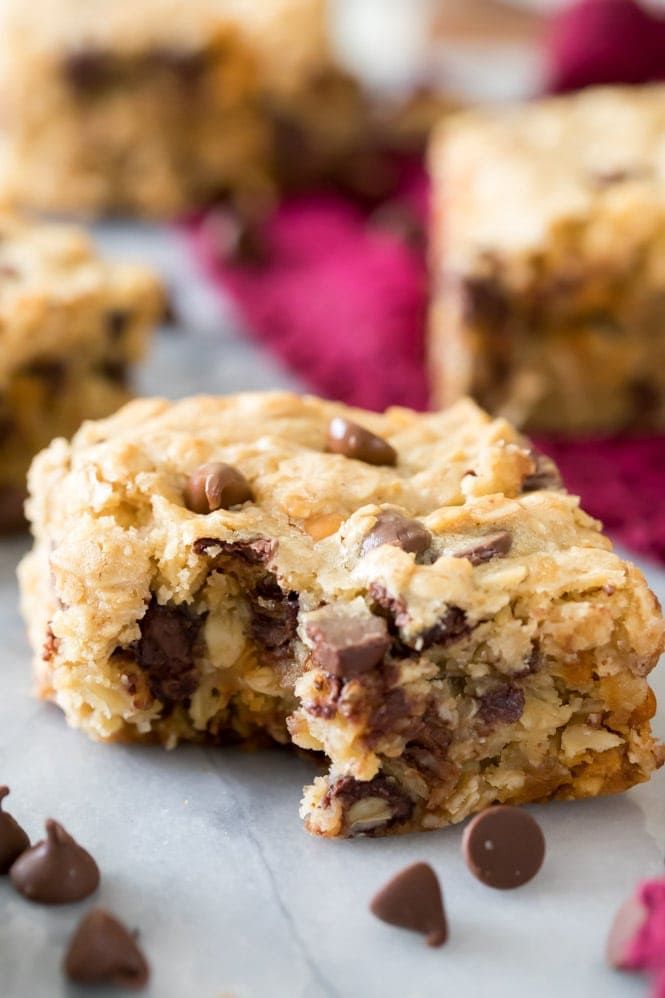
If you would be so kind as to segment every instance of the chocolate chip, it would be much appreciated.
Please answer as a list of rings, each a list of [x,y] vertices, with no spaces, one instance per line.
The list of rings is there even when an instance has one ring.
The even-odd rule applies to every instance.
[[[465,830],[462,843],[464,858],[471,872],[485,885],[500,889],[509,889],[521,886],[533,878],[541,868],[545,854],[545,840],[539,825],[532,816],[520,808],[502,805],[489,808],[474,817]]]
[[[420,634],[416,639],[417,645],[421,650],[426,650],[434,646],[444,646],[466,637],[471,633],[472,629],[468,623],[465,611],[458,607],[453,606],[448,608],[435,624]]]
[[[351,777],[343,777],[330,788],[326,797],[327,802],[335,798],[341,798],[345,811],[345,831],[347,835],[370,834],[376,830],[404,822],[411,817],[413,810],[413,802],[393,777],[380,774],[369,781],[358,781]]]
[[[250,631],[253,639],[274,657],[283,658],[289,654],[292,643],[296,636],[299,607],[299,594],[294,591],[284,592],[278,584],[274,576],[269,574],[248,591],[251,615]]]
[[[328,432],[327,448],[329,452],[340,454],[375,466],[394,466],[397,462],[397,454],[393,447],[386,441],[359,425],[342,417],[334,417],[330,422]]]
[[[267,538],[256,538],[252,540],[232,542],[224,541],[213,538],[199,538],[194,542],[193,547],[194,552],[199,555],[205,555],[213,558],[224,557],[237,558],[251,565],[266,564],[273,558],[277,550],[278,542]]]
[[[371,912],[382,921],[426,935],[428,945],[435,947],[443,945],[448,937],[448,929],[439,882],[430,864],[419,862],[408,867],[396,875],[375,895],[370,905]]]
[[[454,557],[467,559],[474,567],[491,560],[496,557],[504,557],[510,552],[512,545],[512,534],[504,529],[481,537],[467,545],[451,552]]]
[[[29,848],[30,842],[26,833],[11,815],[2,810],[2,801],[10,792],[8,786],[0,786],[0,874],[6,874],[16,859]]]
[[[374,669],[382,660],[389,646],[390,641],[385,620],[370,614],[355,614],[335,605],[330,605],[314,613],[306,625],[306,634],[314,644],[313,659],[316,665],[335,676],[347,679]]]
[[[81,49],[70,52],[63,61],[62,68],[63,76],[72,88],[83,93],[99,90],[109,85],[116,75],[115,60],[110,54],[101,50],[91,49]]]
[[[619,909],[613,921],[606,946],[606,958],[609,965],[619,970],[642,969],[636,968],[631,958],[632,944],[648,917],[648,910],[639,898],[633,897],[626,901]]]
[[[98,866],[92,856],[75,841],[56,820],[49,819],[46,823],[46,838],[27,850],[15,861],[10,870],[10,878],[15,888],[29,900],[54,904],[58,904],[81,900],[94,892],[98,887],[100,878]]]
[[[213,462],[202,465],[193,472],[185,486],[184,493],[185,504],[190,511],[200,514],[207,514],[223,508],[227,509],[253,499],[253,493],[246,479],[235,467],[219,462]]]
[[[478,715],[482,721],[489,725],[500,723],[516,723],[522,715],[525,703],[525,697],[522,689],[510,683],[501,683],[493,689],[481,696],[479,700]]]
[[[363,556],[375,548],[384,545],[396,546],[407,552],[417,554],[423,554],[431,545],[432,537],[430,533],[419,521],[405,517],[396,512],[384,511],[378,517],[374,526],[364,539],[361,546],[361,552]]]
[[[559,471],[554,462],[547,456],[532,449],[531,454],[535,469],[522,480],[522,493],[528,493],[541,490],[554,490],[561,489],[563,485]]]
[[[105,984],[138,990],[145,986],[149,977],[149,967],[133,936],[124,925],[105,910],[98,908],[89,911],[81,920],[70,942],[64,961],[64,971],[72,981],[86,985]]]
[[[194,617],[187,607],[180,606],[160,605],[154,597],[139,625],[141,636],[134,647],[138,664],[146,674],[149,688],[153,697],[165,703],[180,702],[191,696],[198,684],[198,670],[195,659],[195,649],[203,619]]]

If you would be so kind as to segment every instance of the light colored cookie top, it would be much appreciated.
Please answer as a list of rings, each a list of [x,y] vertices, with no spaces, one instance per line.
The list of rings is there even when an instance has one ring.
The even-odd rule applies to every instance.
[[[606,626],[631,603],[630,638],[646,648],[662,625],[643,578],[615,555],[596,523],[579,509],[578,500],[562,491],[552,464],[538,457],[505,420],[492,420],[468,400],[444,412],[422,415],[398,407],[379,415],[308,397],[279,393],[251,393],[219,398],[201,397],[175,402],[135,400],[109,419],[84,425],[70,444],[58,439],[35,460],[30,475],[29,515],[61,605],[81,605],[84,616],[96,618],[88,636],[103,654],[136,638],[137,624],[152,593],[162,602],[187,603],[196,599],[223,544],[259,543],[283,589],[299,592],[301,610],[312,611],[323,603],[354,600],[362,593],[405,602],[410,611],[401,633],[414,639],[441,620],[442,606],[460,607],[470,622],[492,618],[512,601],[563,599],[561,627],[567,612],[566,594],[617,592]],[[187,508],[185,496],[191,474],[208,462],[222,462],[242,473],[253,497],[231,508],[202,513]],[[375,448],[382,460],[394,450],[393,461],[379,465],[328,450],[331,420],[352,421],[383,440]],[[411,539],[403,544],[388,541],[396,516]],[[115,608],[107,619],[102,607]]]
[[[74,348],[75,344],[96,333],[95,326],[104,309],[128,309],[144,316],[148,323],[157,319],[162,300],[161,286],[155,275],[144,267],[101,259],[86,232],[73,226],[27,222],[10,214],[0,214],[0,380],[20,364],[33,360],[43,353],[61,355]]]
[[[430,160],[442,207],[441,226],[449,263],[463,270],[470,266],[479,254],[496,252],[517,253],[541,247],[550,239],[566,238],[578,222],[591,223],[584,236],[586,252],[600,257],[610,254],[615,258],[631,251],[632,245],[663,229],[665,222],[665,85],[639,88],[604,87],[499,110],[476,110],[455,115],[440,126],[433,139]]]

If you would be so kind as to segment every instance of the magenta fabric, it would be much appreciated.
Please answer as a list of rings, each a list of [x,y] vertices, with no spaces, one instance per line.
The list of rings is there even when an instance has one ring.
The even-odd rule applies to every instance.
[[[405,164],[396,196],[379,208],[367,208],[336,192],[290,198],[280,205],[263,229],[268,259],[262,264],[231,264],[205,219],[191,225],[192,241],[203,267],[225,293],[231,292],[252,336],[269,348],[315,392],[351,404],[379,410],[396,403],[424,410],[428,401],[424,343],[428,283],[424,243],[408,238],[410,228],[427,217],[428,188],[422,164]],[[539,440],[538,445],[556,459],[569,488],[580,495],[585,509],[603,521],[614,538],[638,553],[665,561],[665,437],[575,441]],[[634,0],[582,0],[557,18],[552,27],[549,49],[553,88],[562,89],[611,79],[633,82],[665,75],[663,18],[650,17]]]

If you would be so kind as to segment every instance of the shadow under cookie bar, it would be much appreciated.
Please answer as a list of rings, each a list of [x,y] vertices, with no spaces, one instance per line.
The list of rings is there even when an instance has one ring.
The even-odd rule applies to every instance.
[[[130,376],[132,366],[143,357],[150,334],[163,308],[163,295],[157,279],[147,270],[101,261],[82,232],[64,226],[28,224],[6,215],[0,221],[0,314],[2,357],[0,368],[0,532],[23,526],[23,502],[26,496],[26,478],[31,459],[55,437],[71,435],[85,419],[99,418],[113,412],[131,397]]]
[[[665,345],[660,334],[665,316],[665,189],[658,165],[658,136],[665,127],[665,87],[607,88],[500,112],[478,112],[460,116],[440,131],[430,152],[436,199],[432,260],[434,294],[430,321],[429,362],[434,400],[443,405],[469,393],[492,413],[501,414],[532,431],[573,435],[658,430],[665,424]],[[614,127],[625,137],[619,150],[612,138]]]
[[[647,779],[663,758],[648,724],[656,705],[646,679],[664,645],[664,624],[657,604],[639,571],[619,559],[594,522],[563,489],[555,468],[502,420],[492,422],[468,402],[440,414],[420,415],[396,408],[381,416],[306,397],[259,393],[181,401],[139,400],[105,421],[85,425],[70,446],[59,440],[38,458],[32,469],[30,511],[37,543],[21,567],[22,599],[33,645],[39,693],[61,706],[69,722],[98,739],[225,742],[266,736],[325,756],[330,770],[306,789],[301,813],[310,832],[326,836],[376,835],[442,827],[497,801],[513,803],[616,792]]]

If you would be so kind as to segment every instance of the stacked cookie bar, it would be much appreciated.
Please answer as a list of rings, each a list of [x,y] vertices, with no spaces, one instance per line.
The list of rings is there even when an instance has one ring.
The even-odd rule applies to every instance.
[[[150,331],[163,310],[162,290],[155,276],[141,267],[101,261],[88,238],[79,230],[60,225],[31,224],[6,215],[0,218],[0,531],[21,524],[26,474],[32,457],[56,435],[71,435],[84,419],[108,415],[129,399],[128,368],[144,355]]]
[[[640,88],[602,88],[500,111],[472,111],[452,118],[437,131],[430,154],[435,193],[432,257],[434,296],[430,335],[430,364],[436,401],[443,405],[470,393],[484,406],[534,430],[575,434],[664,427],[665,419],[665,86]]]
[[[69,722],[98,739],[243,740],[261,732],[327,756],[330,770],[306,788],[302,811],[308,830],[326,836],[374,834],[441,827],[495,802],[515,803],[617,792],[648,778],[663,756],[649,729],[656,702],[645,678],[663,650],[665,632],[660,610],[638,569],[622,561],[574,496],[566,494],[554,466],[502,419],[492,420],[469,401],[428,416],[397,408],[378,415],[307,397],[261,393],[170,402],[146,399],[131,403],[110,419],[84,425],[70,444],[58,439],[38,457],[31,469],[29,511],[36,543],[20,569],[24,608],[34,650],[39,693],[60,705]]]

